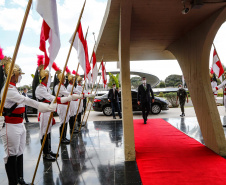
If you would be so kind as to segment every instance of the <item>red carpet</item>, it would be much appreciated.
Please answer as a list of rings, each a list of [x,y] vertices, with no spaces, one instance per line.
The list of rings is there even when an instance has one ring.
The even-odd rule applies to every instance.
[[[134,120],[135,140],[136,158],[141,178],[143,185],[226,185],[226,160],[213,152],[209,149],[172,126],[162,119],[149,119],[147,125],[143,125],[143,120]]]

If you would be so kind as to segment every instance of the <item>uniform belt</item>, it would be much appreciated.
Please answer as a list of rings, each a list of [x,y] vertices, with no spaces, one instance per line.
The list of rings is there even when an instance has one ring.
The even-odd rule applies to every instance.
[[[4,116],[13,117],[19,118],[23,118],[23,114],[17,114],[11,113],[8,115],[3,113]]]
[[[39,103],[40,102],[50,104],[52,103],[47,101],[49,100],[44,99],[40,99],[42,100],[37,99]]]

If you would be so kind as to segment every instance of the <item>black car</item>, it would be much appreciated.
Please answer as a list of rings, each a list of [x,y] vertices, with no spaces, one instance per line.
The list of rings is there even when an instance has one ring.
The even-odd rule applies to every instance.
[[[95,97],[93,106],[93,110],[96,111],[102,112],[107,116],[111,116],[112,114],[112,110],[111,105],[108,101],[108,94],[106,94],[99,97]],[[155,99],[154,103],[151,104],[151,113],[154,114],[158,114],[162,111],[160,110],[167,110],[169,109],[168,104],[164,99],[156,97],[153,98]],[[132,97],[132,103],[133,111],[142,111],[140,106],[137,103],[137,91],[133,91],[132,89],[131,93]],[[119,92],[119,103],[121,106],[121,92]]]

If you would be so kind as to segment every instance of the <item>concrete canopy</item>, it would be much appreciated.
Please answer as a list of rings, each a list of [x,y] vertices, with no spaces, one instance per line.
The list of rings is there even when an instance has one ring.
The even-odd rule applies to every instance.
[[[130,45],[130,61],[141,60],[166,60],[175,59],[174,55],[167,50],[168,46],[190,31],[218,10],[226,5],[226,0],[189,0],[185,1],[185,5],[190,8],[189,14],[183,15],[181,12],[183,8],[183,3],[179,0],[132,0],[132,6],[131,28]],[[119,61],[118,47],[119,45],[119,34],[120,12],[120,4],[121,0],[108,0],[105,15],[102,24],[97,42],[97,47],[96,51],[97,57],[97,61],[101,60],[102,56],[104,56],[104,61]],[[196,5],[196,1],[203,3],[201,7],[195,6],[192,9],[192,5]]]

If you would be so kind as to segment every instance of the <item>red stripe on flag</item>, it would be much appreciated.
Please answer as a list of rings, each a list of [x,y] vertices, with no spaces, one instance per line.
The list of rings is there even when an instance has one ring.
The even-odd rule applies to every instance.
[[[88,48],[86,40],[84,38],[82,28],[81,22],[80,22],[77,33],[78,33],[79,38],[84,48],[85,54],[86,66],[85,64],[86,68],[86,72],[85,76],[87,76],[91,69],[89,62],[88,52]]]
[[[41,29],[40,40],[40,44],[39,49],[44,52],[45,57],[45,61],[44,68],[45,70],[46,68],[49,64],[49,58],[47,54],[46,47],[46,40],[50,39],[49,38],[49,36],[50,28],[47,23],[43,20],[42,28]]]

